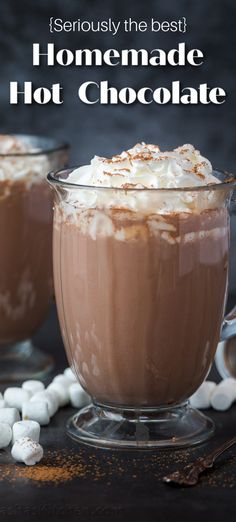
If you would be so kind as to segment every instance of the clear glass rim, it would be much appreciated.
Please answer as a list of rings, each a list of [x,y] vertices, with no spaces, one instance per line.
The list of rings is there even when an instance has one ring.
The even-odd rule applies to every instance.
[[[38,140],[49,144],[43,146],[36,151],[19,152],[9,153],[0,153],[0,158],[17,158],[24,157],[39,156],[45,154],[50,154],[55,152],[64,151],[68,150],[70,146],[67,142],[65,142],[46,136],[41,135],[27,134],[10,133],[5,135],[13,137],[23,140],[33,140],[37,141]]]
[[[61,169],[57,171],[52,171],[47,175],[47,179],[51,185],[57,185],[62,187],[60,188],[65,188],[81,190],[83,189],[90,190],[97,190],[101,191],[103,190],[123,192],[150,192],[154,193],[157,192],[199,192],[208,190],[219,190],[226,189],[233,190],[236,186],[236,176],[226,171],[222,171],[218,169],[213,169],[212,173],[218,174],[223,177],[223,181],[219,183],[204,185],[188,187],[181,187],[177,188],[173,187],[169,188],[149,188],[125,187],[127,188],[119,187],[111,187],[92,185],[87,185],[69,182],[67,180],[60,177],[62,175],[69,175],[73,171],[80,167],[78,166],[67,169]]]

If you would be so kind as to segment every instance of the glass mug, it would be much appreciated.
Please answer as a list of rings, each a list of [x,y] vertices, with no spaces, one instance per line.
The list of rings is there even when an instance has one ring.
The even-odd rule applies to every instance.
[[[42,323],[48,309],[53,293],[52,266],[52,195],[46,180],[47,173],[52,169],[64,168],[67,164],[67,146],[52,139],[34,136],[20,135],[13,135],[8,138],[18,140],[26,146],[27,152],[11,152],[4,154],[0,153],[0,235],[1,239],[0,260],[0,381],[9,381],[24,380],[28,378],[43,378],[52,368],[52,358],[35,347],[31,341],[31,337]]]
[[[72,437],[97,446],[122,448],[183,447],[202,442],[214,432],[214,424],[210,419],[190,406],[188,400],[205,378],[211,366],[220,336],[227,291],[229,252],[229,206],[236,180],[214,171],[221,183],[198,188],[166,189],[146,189],[89,187],[67,182],[71,169],[48,174],[48,181],[54,188],[54,218],[53,241],[54,279],[57,307],[62,334],[69,362],[82,386],[90,394],[92,402],[69,420],[67,430]],[[186,210],[177,211],[179,206]]]

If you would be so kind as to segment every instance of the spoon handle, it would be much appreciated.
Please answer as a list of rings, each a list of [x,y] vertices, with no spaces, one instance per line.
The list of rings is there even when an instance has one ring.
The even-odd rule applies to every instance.
[[[226,442],[204,457],[200,457],[193,462],[187,465],[182,471],[178,470],[164,477],[163,476],[163,481],[169,484],[174,484],[188,486],[192,486],[197,484],[200,474],[208,468],[212,468],[216,459],[224,452],[234,445],[236,444],[236,436]]]
[[[198,460],[203,460],[203,461],[207,468],[208,467],[212,467],[215,461],[220,455],[231,447],[236,444],[236,437],[235,437],[227,441],[219,447],[213,451],[207,456],[200,459]]]

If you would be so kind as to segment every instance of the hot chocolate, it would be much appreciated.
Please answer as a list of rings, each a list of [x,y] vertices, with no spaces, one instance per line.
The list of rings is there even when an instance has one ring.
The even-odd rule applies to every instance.
[[[54,224],[54,271],[57,305],[63,337],[69,358],[83,386],[97,404],[114,406],[143,408],[180,404],[196,390],[206,375],[212,362],[220,333],[227,284],[229,239],[228,214],[225,203],[225,193],[214,188],[219,182],[212,169],[211,164],[189,145],[164,153],[155,145],[137,144],[134,148],[110,159],[95,157],[91,164],[71,172],[65,181],[63,196],[55,205]]]

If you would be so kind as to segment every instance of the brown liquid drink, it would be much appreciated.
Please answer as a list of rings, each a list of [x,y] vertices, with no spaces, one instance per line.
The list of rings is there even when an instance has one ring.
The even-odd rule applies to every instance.
[[[0,234],[1,240],[0,263],[0,308],[1,312],[0,329],[0,344],[10,343],[30,337],[41,323],[47,310],[52,294],[52,273],[51,256],[52,228],[51,224],[52,214],[52,207],[51,194],[48,190],[45,180],[42,179],[39,183],[35,183],[29,190],[25,181],[20,180],[11,184],[7,182],[0,184],[1,195],[0,210]]]
[[[181,154],[198,157],[187,161],[190,188],[180,192],[178,186],[155,191],[149,182],[155,183],[153,170],[160,184],[160,161],[166,161],[154,146],[138,145],[127,153],[128,158],[121,155],[112,160],[99,159],[102,166],[96,164],[96,187],[87,188],[86,175],[91,181],[91,172],[85,167],[69,174],[68,181],[75,184],[71,188],[61,179],[63,193],[56,203],[54,217],[54,277],[58,312],[64,341],[69,359],[86,391],[92,396],[96,411],[91,407],[75,419],[69,429],[74,437],[77,432],[80,439],[103,445],[140,445],[139,435],[133,433],[123,411],[133,412],[131,417],[137,419],[138,412],[142,411],[142,419],[147,418],[147,409],[157,412],[170,406],[180,405],[196,390],[205,378],[213,360],[219,338],[224,309],[228,270],[229,224],[227,205],[228,191],[212,191],[210,184],[220,182],[208,171],[209,165],[193,150],[174,151],[164,168],[167,179],[179,175],[178,163],[183,161]],[[153,445],[170,445],[173,436],[181,446],[185,437],[173,421],[171,431],[168,427],[168,443],[160,443],[160,437],[165,439],[166,433],[162,418],[158,425],[162,427],[162,433]],[[129,183],[103,188],[105,181],[101,174],[112,177],[112,185],[116,176],[128,176],[127,169],[132,172],[134,162],[141,162]],[[200,441],[198,421],[188,420],[185,411],[181,426],[195,427]],[[141,446],[149,446],[152,431],[145,425]],[[205,192],[197,192],[195,176],[209,184]],[[127,427],[122,430],[111,416],[118,415],[116,421]],[[138,420],[138,429],[144,430],[143,421]],[[108,416],[110,421],[109,427],[105,421]],[[175,159],[178,165],[170,165]],[[170,167],[174,173],[170,177]]]
[[[5,378],[20,378],[20,372],[27,372],[26,353],[23,367],[20,371],[20,359],[14,344],[29,339],[43,321],[53,293],[52,276],[52,195],[45,178],[46,173],[51,169],[65,164],[65,155],[64,151],[48,153],[40,149],[39,141],[25,137],[2,135],[0,139],[0,235],[1,239],[0,260],[0,359],[4,355],[4,364],[0,368],[0,378],[6,372]],[[18,370],[17,377],[14,372],[13,363],[17,358]],[[8,355],[12,356],[12,361],[6,366],[6,362]],[[29,355],[33,362],[33,355],[28,346]]]
[[[69,350],[70,360],[76,368],[82,384],[98,403],[116,405],[158,406],[179,403],[194,392],[204,379],[213,359],[220,333],[227,276],[228,258],[228,225],[226,209],[209,211],[193,216],[182,215],[165,217],[165,222],[176,229],[166,237],[160,227],[156,232],[145,222],[119,215],[118,219],[114,216],[112,222],[115,229],[120,230],[121,224],[127,239],[122,240],[101,234],[94,240],[89,233],[83,233],[79,226],[62,217],[61,229],[56,229],[54,236],[55,262],[55,285],[57,289],[61,280],[63,291],[63,299],[57,299],[59,316],[65,323],[69,338],[64,333],[64,338]],[[62,271],[58,268],[60,248],[62,252]],[[60,218],[58,208],[55,219]]]

